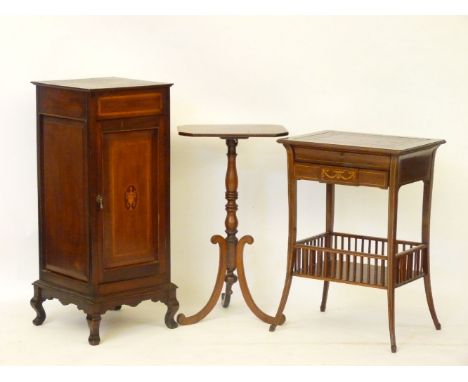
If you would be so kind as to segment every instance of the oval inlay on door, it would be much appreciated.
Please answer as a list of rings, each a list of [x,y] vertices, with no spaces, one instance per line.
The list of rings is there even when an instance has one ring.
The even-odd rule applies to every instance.
[[[127,187],[125,194],[125,204],[127,209],[131,210],[135,209],[137,202],[137,194],[135,186],[131,185]]]

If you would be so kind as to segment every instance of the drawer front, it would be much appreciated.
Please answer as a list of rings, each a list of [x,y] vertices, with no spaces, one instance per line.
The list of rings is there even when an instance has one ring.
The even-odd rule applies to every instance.
[[[359,185],[370,186],[382,188],[388,188],[388,173],[384,171],[376,171],[364,169],[359,169]]]
[[[358,185],[359,170],[354,168],[350,168],[330,167],[320,166],[320,177],[319,182],[331,183],[346,184],[353,185]]]
[[[367,169],[346,167],[326,166],[315,164],[308,164],[296,163],[294,166],[294,175],[297,180],[311,180],[326,183],[359,186],[367,186],[383,188],[388,188],[388,173],[384,171],[371,170]]]
[[[148,92],[142,93],[129,94],[113,94],[99,96],[97,102],[97,114],[99,118],[122,118],[138,116],[156,115],[163,114],[164,107],[163,96],[162,92]]]
[[[295,160],[301,162],[307,162],[324,164],[328,164],[334,166],[338,165],[354,167],[375,169],[388,170],[390,162],[390,157],[385,155],[361,154],[362,153],[342,152],[297,147],[294,149],[295,155]]]

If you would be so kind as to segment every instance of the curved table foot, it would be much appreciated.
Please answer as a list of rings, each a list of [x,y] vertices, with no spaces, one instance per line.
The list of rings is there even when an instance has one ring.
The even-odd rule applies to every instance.
[[[230,296],[232,295],[232,291],[230,287],[228,290],[228,285],[226,285],[226,291],[221,294],[221,303],[224,308],[226,308],[229,306],[230,302]]]
[[[32,323],[37,326],[42,325],[46,318],[46,314],[42,304],[43,304],[44,299],[42,295],[41,289],[37,286],[34,286],[34,295],[32,299],[30,301],[31,307],[35,310],[36,314],[36,316]]]
[[[239,283],[242,294],[250,310],[261,320],[267,323],[271,324],[275,323],[278,325],[282,325],[285,321],[285,317],[282,313],[278,319],[263,312],[255,303],[251,295],[246,279],[243,261],[243,253],[245,244],[251,245],[254,241],[253,236],[247,235],[241,238],[238,243],[236,256],[237,260],[237,265],[238,277]]]
[[[279,308],[278,309],[276,316],[270,326],[269,329],[270,332],[274,332],[277,326],[282,324],[283,322],[284,324],[284,316],[283,312],[285,307],[289,292],[292,280],[292,276],[287,276]]]
[[[167,307],[167,311],[165,317],[165,325],[170,329],[174,329],[178,327],[178,323],[174,320],[174,317],[176,313],[179,308],[179,304],[177,300],[175,299],[171,299],[165,303]]]
[[[230,271],[228,270],[226,275],[225,278],[226,285],[225,292],[221,294],[222,305],[225,309],[229,306],[230,302],[230,298],[233,292],[232,291],[232,287],[235,282],[237,282],[238,278],[237,277],[232,270]]]
[[[269,331],[274,332],[277,326],[277,325],[281,325],[281,321],[282,317],[284,317],[283,313],[288,297],[292,281],[292,262],[291,260],[289,265],[288,263],[288,271],[286,276],[285,283],[281,299],[274,322],[270,325]]]
[[[434,305],[432,294],[430,277],[429,273],[424,276],[424,284],[427,302],[433,322],[436,329],[437,330],[441,330],[441,325],[437,317],[437,316]]]
[[[100,339],[99,330],[101,319],[101,315],[99,314],[87,314],[87,317],[86,317],[88,325],[90,330],[90,334],[88,340],[89,344],[94,346],[99,344],[100,343]]]
[[[183,314],[179,314],[177,317],[177,322],[181,325],[189,325],[194,324],[200,321],[209,314],[216,304],[218,300],[221,293],[224,281],[226,269],[226,251],[227,247],[226,240],[222,236],[218,235],[214,235],[211,239],[211,243],[219,245],[219,264],[217,276],[214,288],[210,297],[208,301],[204,307],[197,313],[193,315],[188,317]]]

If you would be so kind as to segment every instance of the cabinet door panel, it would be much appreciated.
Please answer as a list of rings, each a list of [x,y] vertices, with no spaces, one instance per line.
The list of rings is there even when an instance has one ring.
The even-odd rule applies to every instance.
[[[42,233],[41,248],[44,269],[45,269],[84,281],[88,279],[88,241],[86,192],[87,188],[85,148],[85,126],[83,122],[60,118],[42,116],[40,126],[40,150],[41,154],[40,173],[40,184],[42,197],[41,210]]]
[[[134,131],[121,131],[107,132],[103,134],[103,194],[104,198],[103,219],[103,263],[105,270],[121,267],[135,266],[141,264],[154,263],[158,261],[158,205],[157,201],[158,159],[158,128],[150,130]]]

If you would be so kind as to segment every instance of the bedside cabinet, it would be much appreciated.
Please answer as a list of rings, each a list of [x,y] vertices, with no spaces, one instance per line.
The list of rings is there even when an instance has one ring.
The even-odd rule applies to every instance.
[[[89,343],[96,346],[100,341],[99,332],[100,318],[107,310],[118,310],[123,305],[135,306],[144,300],[160,301],[167,305],[165,323],[170,328],[177,327],[174,316],[178,308],[176,289],[170,278],[170,212],[169,207],[170,143],[169,118],[170,84],[111,77],[73,80],[35,82],[37,94],[37,147],[39,210],[39,280],[34,283],[34,296],[30,302],[37,314],[33,324],[41,325],[46,317],[42,304],[47,299],[57,298],[63,305],[74,304],[85,313],[90,330]]]

